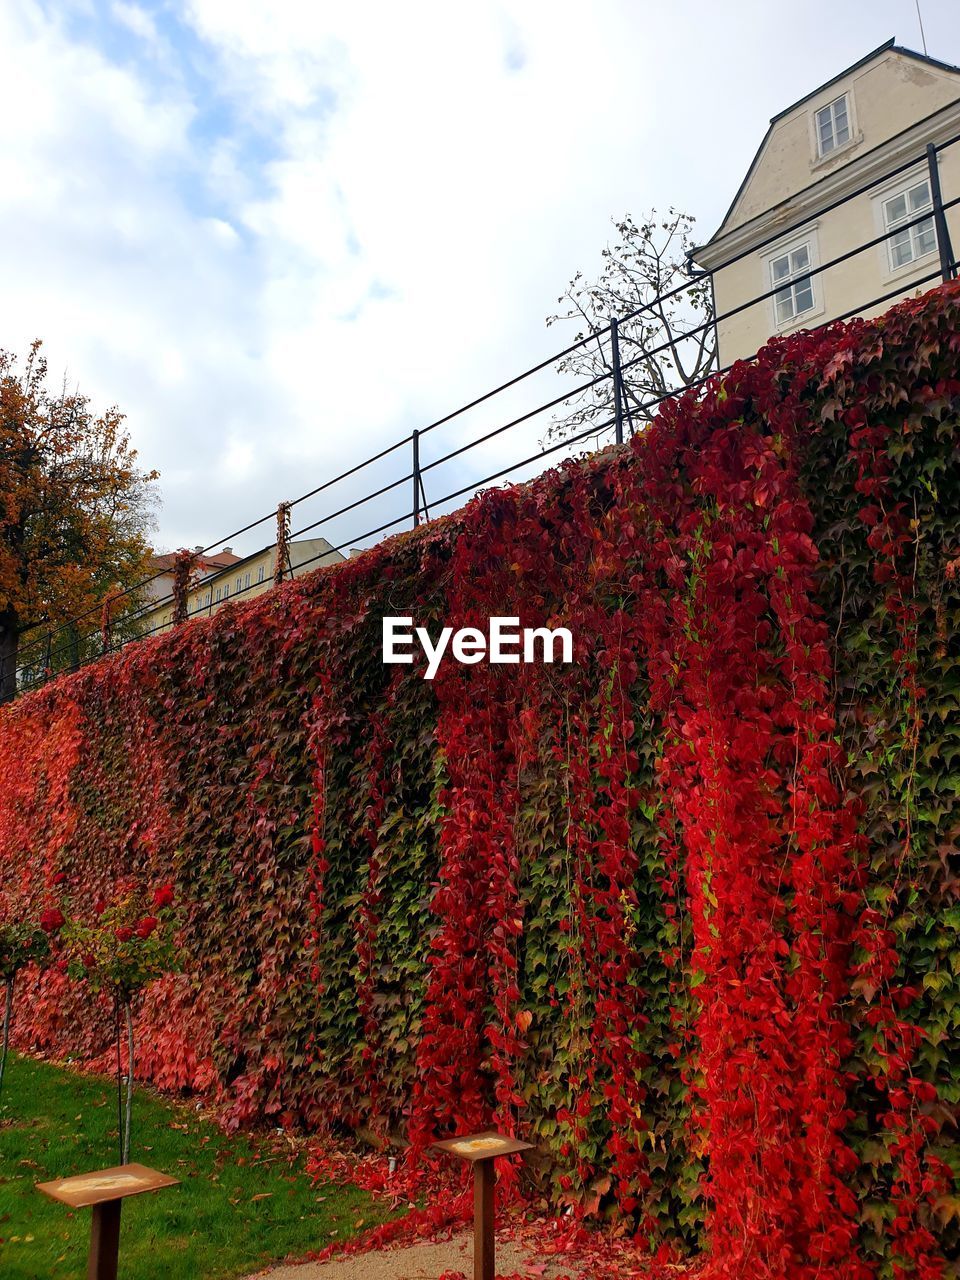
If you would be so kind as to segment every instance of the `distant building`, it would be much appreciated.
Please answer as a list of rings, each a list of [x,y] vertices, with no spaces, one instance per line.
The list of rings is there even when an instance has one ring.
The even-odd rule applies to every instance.
[[[195,583],[188,596],[188,618],[209,616],[229,600],[247,601],[268,590],[275,584],[277,546],[271,546],[247,557],[236,556],[229,547],[216,554],[201,554],[199,548]],[[149,605],[140,615],[138,629],[142,635],[161,633],[172,626],[174,609],[172,598],[176,553],[154,555],[151,564],[157,576],[146,590]],[[297,577],[318,567],[340,562],[346,558],[324,538],[290,541],[283,577]]]
[[[897,45],[891,40],[774,117],[763,141],[717,233],[691,256],[712,274],[718,317],[781,285],[772,296],[717,323],[720,365],[754,354],[771,335],[815,326],[850,312],[865,314],[886,310],[893,302],[916,291],[918,281],[937,270],[939,254],[933,215],[906,229],[900,225],[932,208],[932,194],[925,145],[943,143],[960,132],[960,69]],[[938,169],[944,202],[960,195],[960,143],[939,152]],[[832,260],[888,231],[882,242],[817,275],[810,276],[810,269]],[[960,244],[960,205],[945,214],[953,246]],[[875,178],[878,185],[836,207],[830,207]],[[885,295],[892,295],[872,309],[865,304]],[[912,159],[918,162],[900,173],[894,172]],[[777,228],[792,228],[776,239]]]
[[[177,553],[157,553],[150,557],[149,568],[153,577],[144,590],[144,597],[149,601],[157,601],[170,597],[173,589],[174,575]],[[232,553],[232,547],[225,547],[221,552],[204,554],[202,546],[194,549],[198,573],[205,576],[214,574],[239,562],[242,558]]]

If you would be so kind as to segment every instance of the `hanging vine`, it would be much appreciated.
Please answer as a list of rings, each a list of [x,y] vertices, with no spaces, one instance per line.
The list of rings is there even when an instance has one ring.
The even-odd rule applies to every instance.
[[[956,473],[960,380],[960,285],[900,304],[884,317],[792,336],[673,402],[628,446],[564,464],[528,485],[483,493],[459,513],[102,660],[0,710],[0,924],[39,920],[55,893],[109,900],[122,885],[183,885],[178,944],[184,971],[146,990],[135,1026],[142,1072],[165,1087],[214,1093],[234,1125],[257,1121],[406,1142],[411,1194],[437,1137],[495,1125],[533,1140],[537,1159],[505,1173],[510,1195],[527,1188],[580,1221],[612,1222],[674,1263],[702,1247],[708,1278],[938,1280],[959,1247],[958,1154],[960,944],[957,671],[960,660],[960,488]],[[448,656],[429,682],[422,662],[384,666],[380,626],[384,616],[485,631],[492,615],[573,634],[574,662],[459,665]],[[18,969],[13,1044],[109,1067],[112,1015],[56,965]],[[425,1219],[452,1222],[467,1200],[439,1200]]]

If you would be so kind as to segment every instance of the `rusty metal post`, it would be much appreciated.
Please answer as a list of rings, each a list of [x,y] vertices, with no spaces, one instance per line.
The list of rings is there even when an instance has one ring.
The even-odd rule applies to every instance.
[[[496,1178],[495,1159],[476,1161],[474,1167],[475,1184],[474,1189],[474,1280],[495,1280],[495,1192]]]
[[[474,1185],[474,1280],[495,1280],[495,1188],[496,1182],[495,1161],[499,1157],[531,1150],[531,1144],[493,1131],[485,1132],[449,1139],[433,1144],[435,1149],[473,1163]]]
[[[172,590],[173,602],[173,625],[178,626],[186,622],[189,612],[189,594],[197,560],[196,553],[182,548],[175,556]]]
[[[91,1233],[87,1272],[87,1280],[117,1280],[122,1199],[115,1199],[93,1205],[92,1212]]]
[[[103,601],[101,616],[101,640],[102,652],[105,654],[109,652],[112,646],[112,619],[111,612],[113,599],[112,592],[108,592]]]
[[[290,519],[291,503],[282,501],[277,507],[277,529],[275,555],[275,564],[274,583],[277,587],[283,582],[289,557],[289,544],[291,528]]]

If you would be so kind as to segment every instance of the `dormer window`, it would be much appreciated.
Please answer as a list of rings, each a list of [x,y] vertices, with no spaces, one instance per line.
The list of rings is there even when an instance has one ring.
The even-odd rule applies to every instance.
[[[844,94],[816,112],[816,126],[818,155],[823,157],[848,142],[851,137],[847,96]]]

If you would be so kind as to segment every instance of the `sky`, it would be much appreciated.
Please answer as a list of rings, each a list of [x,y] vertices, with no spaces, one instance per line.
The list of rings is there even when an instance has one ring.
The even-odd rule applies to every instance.
[[[613,216],[675,206],[695,216],[699,241],[714,232],[759,144],[770,117],[891,37],[921,49],[915,0],[807,0],[789,7],[766,0],[503,0],[355,0],[333,4],[325,0],[5,0],[0,7],[0,291],[0,347],[19,352],[41,337],[53,375],[90,396],[95,408],[119,405],[144,467],[160,471],[157,547],[229,543],[245,553],[274,540],[269,522],[233,540],[225,536],[549,356],[574,334],[543,323],[573,273],[597,274]],[[338,508],[410,471],[408,447],[304,504],[294,515],[294,530],[313,523],[333,541],[370,545],[368,531],[412,507],[407,485],[336,519]],[[527,425],[426,475],[431,502],[526,457],[544,432]],[[438,429],[422,442],[425,463],[532,406],[517,391]],[[920,0],[928,53],[960,64],[955,0]],[[548,399],[559,384],[551,368],[531,382],[530,395]]]

